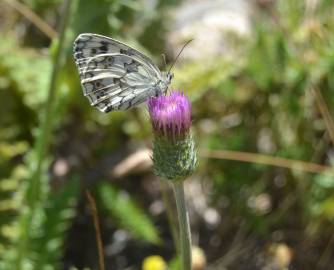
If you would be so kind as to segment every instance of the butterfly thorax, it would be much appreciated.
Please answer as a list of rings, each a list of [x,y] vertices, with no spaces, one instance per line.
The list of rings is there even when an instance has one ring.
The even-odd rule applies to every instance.
[[[162,91],[162,93],[166,93],[168,88],[171,83],[172,80],[174,76],[172,72],[162,72],[162,79],[159,83],[159,86]]]

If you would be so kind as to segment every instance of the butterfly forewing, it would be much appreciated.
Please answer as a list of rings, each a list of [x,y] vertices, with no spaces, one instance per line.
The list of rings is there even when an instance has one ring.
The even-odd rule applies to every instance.
[[[91,104],[103,112],[108,112],[114,110],[125,110],[145,101],[152,96],[160,95],[165,92],[168,86],[168,82],[163,77],[160,71],[148,57],[136,50],[120,42],[110,38],[95,34],[80,34],[74,42],[74,56],[79,72],[84,95],[88,98]]]

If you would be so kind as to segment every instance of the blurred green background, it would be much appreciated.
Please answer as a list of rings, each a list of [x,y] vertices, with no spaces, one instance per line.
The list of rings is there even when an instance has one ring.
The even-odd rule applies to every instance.
[[[148,55],[164,70],[163,52],[169,65],[187,39],[195,39],[186,48],[174,68],[175,77],[172,87],[184,91],[193,101],[193,130],[199,153],[199,169],[185,184],[193,237],[195,269],[270,269],[334,269],[334,172],[331,168],[334,156],[334,4],[332,0],[259,0],[249,1],[203,0],[199,1],[181,0],[116,0],[82,1],[2,0],[0,7],[0,269],[35,270],[64,269],[98,269],[98,257],[92,215],[84,192],[89,189],[96,200],[107,269],[126,269],[163,270],[153,266],[159,258],[150,256],[159,255],[170,269],[178,269],[172,234],[175,206],[167,203],[171,197],[169,188],[152,174],[150,156],[152,136],[146,105],[123,112],[101,113],[91,107],[82,92],[72,53],[72,43],[77,35],[84,32],[100,33],[123,41]]]

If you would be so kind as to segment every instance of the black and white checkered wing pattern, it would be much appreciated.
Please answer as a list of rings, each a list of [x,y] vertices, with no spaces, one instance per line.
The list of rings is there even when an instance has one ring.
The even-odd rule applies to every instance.
[[[108,112],[114,110],[125,110],[145,101],[150,97],[160,95],[166,91],[167,85],[160,71],[147,56],[132,48],[118,41],[101,35],[85,33],[78,36],[74,43],[74,56],[79,72],[84,95],[88,98],[92,106],[96,107],[103,112]]]

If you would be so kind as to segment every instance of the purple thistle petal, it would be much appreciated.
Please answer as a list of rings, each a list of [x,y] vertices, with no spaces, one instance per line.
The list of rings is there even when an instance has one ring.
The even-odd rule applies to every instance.
[[[180,137],[183,138],[188,134],[191,124],[191,106],[190,102],[188,98],[184,93],[176,91],[172,91],[170,95],[155,97],[150,98],[148,102],[148,107],[151,120],[154,131],[159,135],[165,136],[174,140]]]

